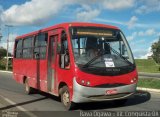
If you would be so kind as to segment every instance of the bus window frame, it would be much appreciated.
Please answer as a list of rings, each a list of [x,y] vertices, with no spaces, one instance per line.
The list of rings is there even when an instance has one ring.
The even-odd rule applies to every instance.
[[[59,39],[60,37],[60,42],[59,42],[61,46],[61,50],[59,54],[60,58],[59,56],[59,68],[65,70],[70,70],[71,68],[71,58],[70,60],[71,56],[70,58],[69,44],[69,36],[70,38],[68,31],[67,33],[67,29],[63,28],[60,30],[59,36],[60,34]],[[66,34],[67,45],[68,51],[69,63],[69,67],[66,67],[66,65],[63,69],[61,66],[61,61],[62,47],[62,32],[65,32]],[[58,44],[58,43],[57,42],[57,44]],[[58,53],[57,52],[57,54],[58,54]]]
[[[47,56],[48,42],[48,32],[50,31],[45,31],[47,32],[41,32],[35,35],[34,34],[33,48],[33,59],[35,60],[39,59],[37,60],[47,60]],[[45,36],[46,39],[47,37],[47,42],[45,46],[41,46],[41,44],[39,47],[39,43],[36,47],[36,39],[39,40],[39,36],[42,34],[46,35]],[[41,47],[42,48],[45,47],[46,49],[45,53],[45,57],[43,58],[41,58],[40,51]],[[36,52],[35,54],[35,49],[38,48],[38,53],[37,53],[39,57],[37,59],[35,56]]]
[[[15,43],[14,54],[14,58],[17,59],[23,59],[23,38],[18,38],[20,39],[15,39]],[[20,49],[17,49],[17,45],[19,41],[22,41],[22,45]],[[17,57],[17,50],[21,50],[20,57]]]
[[[32,36],[28,36],[24,38],[23,37],[22,48],[22,59],[33,59],[33,50],[34,46],[33,43],[35,36],[33,34]],[[25,50],[30,49],[31,49],[31,53],[32,51],[31,56],[32,57],[26,58],[24,58],[23,55],[23,50],[27,49]],[[32,46],[30,47],[24,48],[24,42],[26,39],[30,39],[28,38],[32,38],[32,43],[31,41]]]

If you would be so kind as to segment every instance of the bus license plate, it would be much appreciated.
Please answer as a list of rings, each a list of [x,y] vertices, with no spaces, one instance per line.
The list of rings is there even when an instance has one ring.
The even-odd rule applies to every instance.
[[[106,95],[110,95],[117,94],[117,89],[112,89],[110,90],[106,90],[105,94],[106,92]]]

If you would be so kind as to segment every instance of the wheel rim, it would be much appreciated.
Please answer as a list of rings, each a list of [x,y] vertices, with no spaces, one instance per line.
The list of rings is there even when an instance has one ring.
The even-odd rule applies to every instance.
[[[69,103],[70,102],[69,97],[69,91],[68,93],[67,91],[63,93],[63,97],[61,98],[63,98],[63,102],[66,107]]]

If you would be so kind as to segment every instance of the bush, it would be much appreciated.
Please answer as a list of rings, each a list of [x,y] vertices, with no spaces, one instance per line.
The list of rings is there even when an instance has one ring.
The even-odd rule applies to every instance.
[[[0,70],[5,70],[5,66],[0,64]]]
[[[6,68],[6,59],[0,59],[0,70],[5,70]],[[9,61],[8,68],[10,70],[12,70],[12,64],[11,63],[13,62]]]

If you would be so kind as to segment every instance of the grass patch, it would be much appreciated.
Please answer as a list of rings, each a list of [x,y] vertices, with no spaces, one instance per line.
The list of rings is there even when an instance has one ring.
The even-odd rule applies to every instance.
[[[138,72],[142,72],[155,73],[160,73],[160,65],[158,64],[153,60],[143,59],[137,59],[135,60],[136,62],[137,67],[138,71]]]
[[[140,78],[138,82],[138,87],[151,88],[156,89],[160,89],[160,79],[150,78]]]

